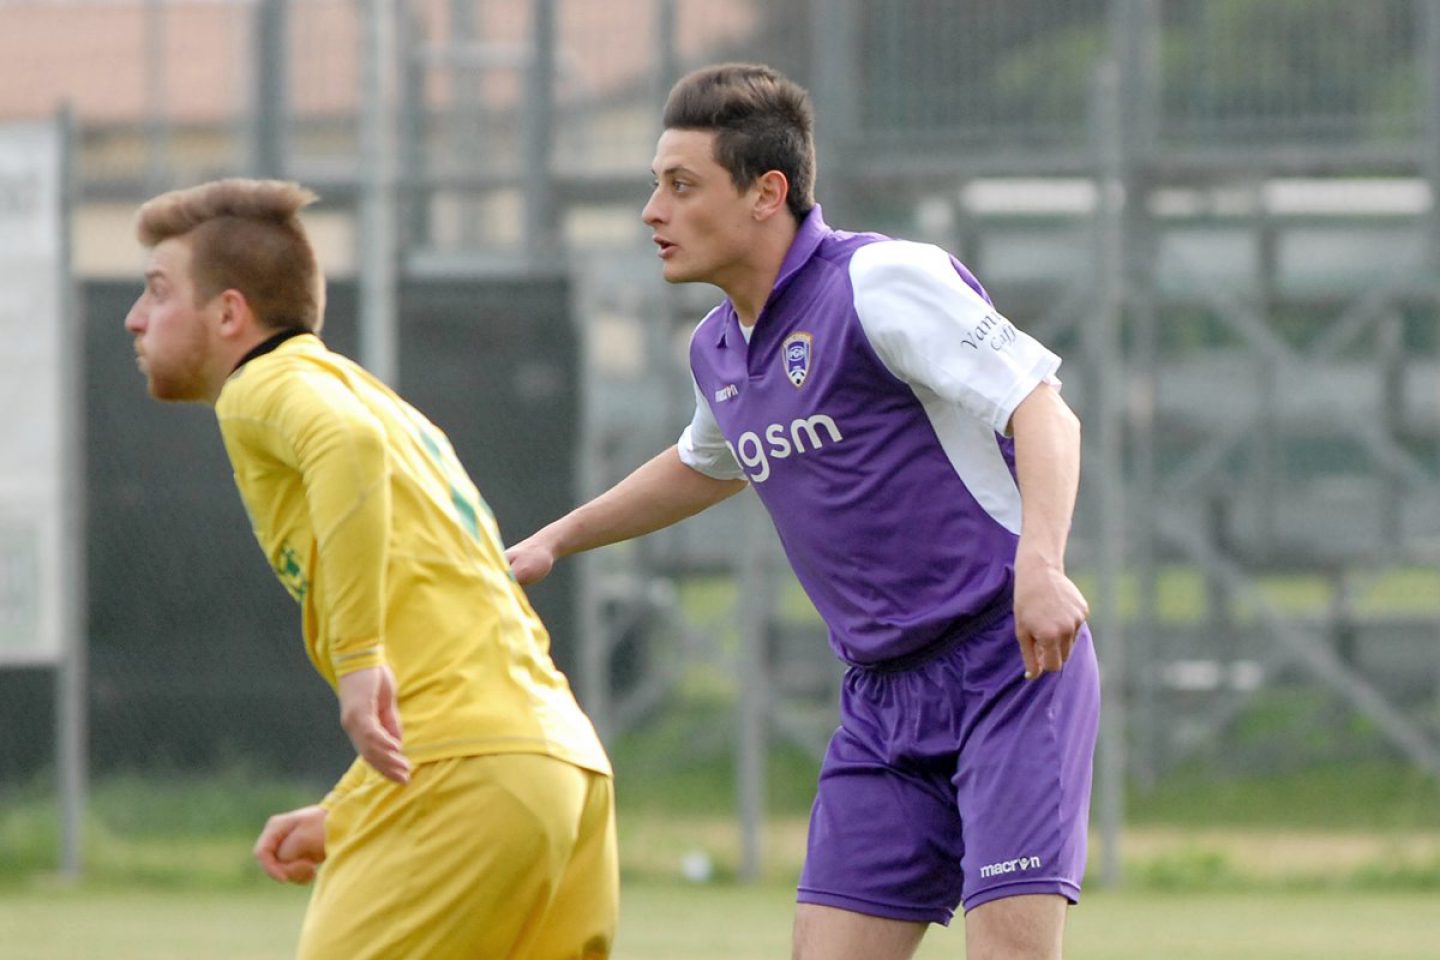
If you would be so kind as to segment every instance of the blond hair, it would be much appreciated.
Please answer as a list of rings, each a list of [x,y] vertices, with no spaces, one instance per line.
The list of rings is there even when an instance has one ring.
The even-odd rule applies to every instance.
[[[191,254],[191,276],[202,301],[231,288],[240,292],[261,324],[274,329],[299,328],[317,334],[323,326],[324,289],[316,257],[298,215],[300,210],[319,199],[316,194],[294,182],[230,178],[166,193],[147,201],[137,213],[137,235],[146,248],[180,236],[188,241]]]

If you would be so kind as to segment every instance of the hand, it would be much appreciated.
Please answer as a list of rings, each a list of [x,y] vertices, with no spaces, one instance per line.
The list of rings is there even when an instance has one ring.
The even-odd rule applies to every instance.
[[[278,882],[308,884],[314,877],[319,864],[325,860],[324,822],[327,812],[322,806],[314,805],[272,816],[268,819],[253,848],[255,858],[266,874]]]
[[[411,765],[402,752],[403,735],[397,707],[395,679],[388,666],[380,665],[344,674],[338,681],[342,726],[358,754],[383,776],[392,781],[403,784],[408,783]]]
[[[524,586],[540,581],[551,572],[556,560],[555,553],[532,536],[506,550],[505,556],[518,583]]]
[[[1073,582],[1057,567],[1039,560],[1017,558],[1015,569],[1014,606],[1016,632],[1025,666],[1025,679],[1033,679],[1047,672],[1059,672],[1070,655],[1077,635],[1089,614],[1088,603]]]

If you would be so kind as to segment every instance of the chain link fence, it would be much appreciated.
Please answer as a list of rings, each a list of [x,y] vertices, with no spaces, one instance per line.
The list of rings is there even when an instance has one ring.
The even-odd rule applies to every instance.
[[[124,211],[157,190],[224,174],[281,173],[318,185],[325,258],[340,279],[353,278],[362,168],[368,28],[393,30],[398,174],[402,272],[412,283],[463,275],[478,283],[543,269],[566,276],[576,355],[571,469],[556,471],[544,500],[551,508],[600,491],[678,436],[692,402],[682,347],[714,291],[662,285],[639,216],[664,92],[688,68],[728,58],[771,62],[813,89],[819,113],[820,195],[830,223],[943,243],[973,266],[1007,314],[1067,355],[1066,392],[1089,426],[1110,415],[1122,437],[1123,528],[1103,529],[1096,486],[1086,485],[1071,560],[1082,581],[1119,583],[1107,620],[1126,638],[1110,697],[1126,711],[1131,779],[1153,783],[1190,762],[1218,772],[1249,772],[1382,753],[1440,774],[1440,212],[1440,4],[1433,0],[1009,0],[609,0],[113,0],[0,3],[0,121],[45,116],[69,102],[78,127],[76,227],[82,278],[123,273]],[[224,704],[241,697],[309,698],[290,722],[321,723],[329,704],[304,674],[296,643],[252,630],[251,605],[279,603],[258,558],[232,582],[196,579],[222,560],[189,512],[234,499],[222,468],[158,426],[191,414],[152,410],[154,422],[88,465],[91,486],[121,505],[151,502],[133,461],[162,458],[178,466],[153,509],[91,511],[92,637],[121,628],[106,618],[141,593],[168,598],[124,630],[192,638],[175,649],[101,645],[92,680],[92,754],[103,767],[265,752],[266,733],[236,741]],[[754,546],[743,501],[656,536],[580,560],[565,608],[574,612],[570,672],[611,739],[682,716],[696,696],[738,701],[750,661],[770,675],[766,736],[813,751],[833,721],[834,673],[821,628],[770,548]],[[7,708],[0,780],[22,780],[44,765],[46,682],[1,674]],[[167,718],[194,747],[155,757],[131,745],[155,690],[189,698]],[[1086,332],[1104,310],[1119,320],[1120,355],[1097,353]],[[513,458],[471,466],[499,478],[551,420],[515,427]],[[89,342],[96,354],[126,351],[117,316]],[[93,403],[91,430],[111,436],[112,402]],[[1097,406],[1103,377],[1121,383],[1118,411]],[[1105,570],[1103,538],[1120,536],[1121,566]],[[739,734],[708,739],[713,757],[733,748]],[[516,398],[545,383],[516,376]]]

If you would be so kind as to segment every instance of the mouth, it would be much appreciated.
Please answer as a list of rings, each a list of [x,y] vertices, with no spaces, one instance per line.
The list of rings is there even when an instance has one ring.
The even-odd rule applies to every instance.
[[[667,259],[672,256],[677,247],[675,244],[661,238],[657,237],[652,241],[658,246],[658,256],[662,259]]]

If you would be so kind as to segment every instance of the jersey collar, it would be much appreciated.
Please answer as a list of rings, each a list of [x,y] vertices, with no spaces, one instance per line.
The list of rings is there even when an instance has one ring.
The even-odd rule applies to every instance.
[[[297,336],[309,333],[310,332],[302,328],[295,327],[283,329],[255,346],[243,356],[231,371],[232,375],[250,361],[273,351],[283,343]]]
[[[773,288],[765,303],[767,309],[783,291],[796,274],[808,263],[819,247],[822,241],[831,231],[823,218],[821,206],[817,203],[812,208],[798,227],[797,232],[783,260]],[[738,328],[739,322],[734,306],[727,298],[725,303],[726,323],[721,324],[716,346],[724,347],[729,327],[735,327],[735,336],[743,337]]]
[[[809,212],[799,226],[795,237],[783,261],[771,294],[766,303],[773,301],[778,294],[782,292],[796,273],[811,259],[825,236],[831,232],[823,218],[821,206],[817,203]]]

